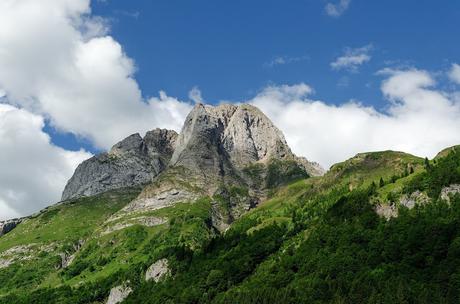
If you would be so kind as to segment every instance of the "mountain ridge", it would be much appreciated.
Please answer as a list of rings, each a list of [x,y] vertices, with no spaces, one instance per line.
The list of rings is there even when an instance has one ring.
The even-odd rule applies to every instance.
[[[113,146],[109,152],[100,154],[86,161],[79,166],[65,188],[61,199],[65,200],[82,196],[89,196],[111,189],[152,183],[163,175],[169,176],[178,170],[175,179],[181,180],[185,169],[188,184],[193,183],[192,187],[184,187],[176,183],[165,189],[166,180],[158,190],[151,192],[145,191],[125,210],[153,209],[171,205],[177,202],[196,199],[204,191],[211,196],[224,185],[235,185],[250,188],[256,202],[263,198],[264,187],[252,190],[252,182],[244,172],[246,167],[256,164],[266,166],[273,161],[289,161],[311,176],[320,176],[325,172],[318,164],[310,162],[305,158],[298,157],[292,153],[281,131],[256,107],[245,104],[239,105],[225,104],[214,106],[197,103],[186,118],[180,134],[171,131],[158,129],[148,132],[143,140],[138,133],[132,135]],[[191,188],[204,189],[197,194],[192,192]],[[150,165],[149,155],[155,164]],[[150,153],[151,149],[159,153]],[[258,203],[250,203],[251,207]],[[167,148],[163,149],[164,144]]]
[[[443,150],[436,159],[430,160],[395,151],[366,152],[334,165],[323,175],[316,176],[306,170],[312,163],[305,163],[290,150],[282,134],[259,110],[247,105],[224,105],[213,107],[197,104],[188,117],[180,134],[166,130],[153,130],[142,137],[138,134],[131,135],[104,154],[95,157],[76,170],[77,178],[73,180],[76,196],[50,206],[31,216],[0,224],[0,267],[0,303],[73,303],[266,303],[457,303],[457,272],[460,232],[460,153],[452,148]],[[394,281],[399,291],[394,292]]]

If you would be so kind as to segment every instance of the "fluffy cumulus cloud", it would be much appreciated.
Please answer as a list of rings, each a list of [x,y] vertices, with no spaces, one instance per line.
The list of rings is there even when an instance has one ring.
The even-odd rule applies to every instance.
[[[326,14],[332,17],[338,17],[342,15],[348,8],[351,2],[351,0],[340,0],[336,3],[327,3],[325,7]]]
[[[326,167],[351,157],[360,152],[392,149],[412,153],[416,155],[432,157],[444,147],[460,144],[460,100],[448,97],[453,95],[437,90],[433,76],[422,70],[388,70],[381,72],[387,76],[382,85],[381,89],[388,103],[386,111],[379,111],[372,107],[365,106],[355,101],[351,101],[339,106],[331,105],[319,100],[315,100],[310,97],[312,89],[304,84],[292,86],[272,86],[265,89],[249,102],[257,106],[265,112],[284,133],[294,152],[319,162]]]
[[[344,54],[338,57],[335,61],[330,64],[331,68],[335,70],[346,70],[356,72],[361,65],[371,60],[370,53],[373,47],[370,44],[360,48],[346,48]]]
[[[68,178],[72,173],[77,164],[92,155],[83,151],[70,152],[55,146],[50,141],[50,137],[43,132],[44,122],[42,117],[7,104],[0,104],[0,215],[0,220],[9,218],[22,216],[34,212],[51,203],[59,200],[62,191]]]
[[[66,151],[51,144],[48,135],[42,131],[44,121],[48,120],[56,129],[89,139],[98,148],[108,148],[127,135],[159,127],[179,130],[192,105],[187,102],[182,102],[161,91],[158,97],[144,98],[133,75],[136,69],[134,62],[125,54],[120,44],[109,35],[108,21],[91,15],[89,0],[1,0],[0,5],[0,104],[0,164],[0,219],[25,215],[59,199],[66,181],[72,174],[77,164],[90,155],[82,151],[78,152]]]
[[[6,0],[0,2],[0,87],[14,104],[45,116],[58,129],[90,139],[97,147],[108,148],[121,138],[135,132],[144,132],[157,126],[179,130],[183,118],[190,109],[191,105],[168,96],[163,92],[157,97],[144,100],[138,85],[133,76],[136,69],[134,62],[124,53],[120,44],[108,35],[107,23],[104,19],[91,16],[89,0]]]
[[[458,64],[453,64],[451,69],[449,73],[449,77],[451,80],[452,81],[458,84],[460,84],[460,65]]]

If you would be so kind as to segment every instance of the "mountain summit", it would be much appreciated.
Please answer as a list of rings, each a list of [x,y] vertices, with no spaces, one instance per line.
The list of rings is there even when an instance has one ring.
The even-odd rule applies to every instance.
[[[250,165],[259,164],[265,165],[272,161],[289,161],[295,163],[310,176],[322,175],[324,171],[318,164],[310,162],[293,154],[280,130],[257,108],[248,104],[236,105],[224,104],[216,107],[197,103],[187,117],[179,136],[175,131],[157,129],[148,132],[143,139],[138,133],[132,135],[113,146],[109,152],[100,154],[80,164],[66,186],[61,199],[66,200],[83,196],[89,196],[109,190],[145,184],[152,181],[168,168],[182,168],[188,171],[188,177],[200,180],[199,186],[215,191],[220,184],[228,182],[239,184],[244,177],[242,172]]]
[[[78,166],[65,188],[62,195],[62,200],[66,200],[83,196],[90,196],[110,190],[144,184],[150,181],[162,171],[164,170],[172,155],[175,141],[178,134],[174,131],[162,129],[157,129],[147,132],[143,139],[138,133],[129,136],[112,147],[110,151],[99,154],[85,161]]]

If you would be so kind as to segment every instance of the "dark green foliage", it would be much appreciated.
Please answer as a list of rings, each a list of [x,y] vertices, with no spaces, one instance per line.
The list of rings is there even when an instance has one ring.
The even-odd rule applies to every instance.
[[[273,188],[296,180],[303,179],[308,177],[308,173],[301,167],[300,167],[298,163],[294,161],[281,161],[275,160],[270,162],[267,169],[266,186],[269,188]]]
[[[177,248],[171,252],[170,261],[171,259],[175,280],[167,280],[160,284],[144,283],[127,299],[126,303],[208,303],[218,294],[240,283],[251,274],[258,265],[271,254],[277,251],[283,242],[283,237],[286,233],[286,226],[276,224],[256,231],[249,235],[241,230],[230,232],[226,235],[215,239],[205,248],[203,253],[197,254],[190,251],[185,251],[181,248]]]
[[[315,227],[308,238],[295,250],[290,250],[278,255],[270,265],[237,288],[232,289],[219,297],[217,303],[233,303],[234,299],[238,299],[237,303],[458,303],[460,291],[460,200],[450,207],[442,202],[402,213],[399,217],[388,222],[378,218],[366,200],[366,192],[358,192],[348,196],[340,198],[327,214],[321,224]]]
[[[406,193],[410,193],[416,190],[423,190],[427,191],[428,195],[433,198],[437,198],[441,192],[442,188],[451,184],[460,183],[460,153],[453,149],[448,155],[439,159],[436,164],[432,166],[428,164],[428,170],[418,175],[410,182],[406,185],[405,190]]]
[[[454,151],[423,168],[417,166],[417,172],[406,164],[396,170],[384,170],[378,162],[389,153],[371,154],[363,159],[371,175],[366,176],[363,169],[358,172],[363,181],[350,191],[348,179],[342,184],[330,179],[326,187],[313,178],[290,185],[277,192],[275,198],[239,219],[223,234],[212,233],[209,198],[172,208],[168,213],[169,225],[153,231],[138,224],[106,237],[105,241],[95,239],[86,244],[70,267],[60,272],[59,278],[63,283],[54,288],[39,288],[26,292],[16,291],[0,299],[0,303],[105,303],[110,288],[128,280],[134,291],[124,303],[255,303],[451,303],[460,303],[460,195],[454,196],[449,204],[438,199],[442,188],[451,184],[460,183],[460,154]],[[370,202],[374,202],[384,193],[389,201],[398,201],[400,192],[411,193],[416,190],[426,191],[432,199],[431,203],[417,206],[412,209],[400,208],[398,217],[387,220],[379,217]],[[37,286],[41,277],[56,263],[55,256],[45,254],[39,263],[45,263],[34,271],[14,265],[0,271],[0,282],[6,282],[5,288],[21,286]],[[276,187],[299,177],[300,172],[284,163],[265,168],[256,166],[245,173]],[[159,258],[168,258],[172,276],[159,283],[145,282],[144,276],[146,268]],[[127,258],[117,261],[124,266],[99,278],[70,286],[65,283],[69,279],[75,282],[114,264],[113,260],[124,254]],[[229,204],[232,198],[246,197],[249,191],[245,188],[229,187],[212,199]],[[347,178],[356,178],[354,166],[349,166]],[[48,215],[53,219],[61,215]]]
[[[429,170],[431,166],[429,161],[427,157],[425,157],[424,161],[425,169],[428,170]]]
[[[380,188],[384,186],[385,184],[385,183],[382,177],[381,177],[379,182],[379,186]]]

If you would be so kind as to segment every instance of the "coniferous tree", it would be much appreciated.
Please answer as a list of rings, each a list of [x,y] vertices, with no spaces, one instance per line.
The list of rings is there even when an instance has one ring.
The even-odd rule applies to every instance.
[[[425,169],[428,170],[429,170],[431,166],[430,167],[430,163],[427,157],[425,157]]]

